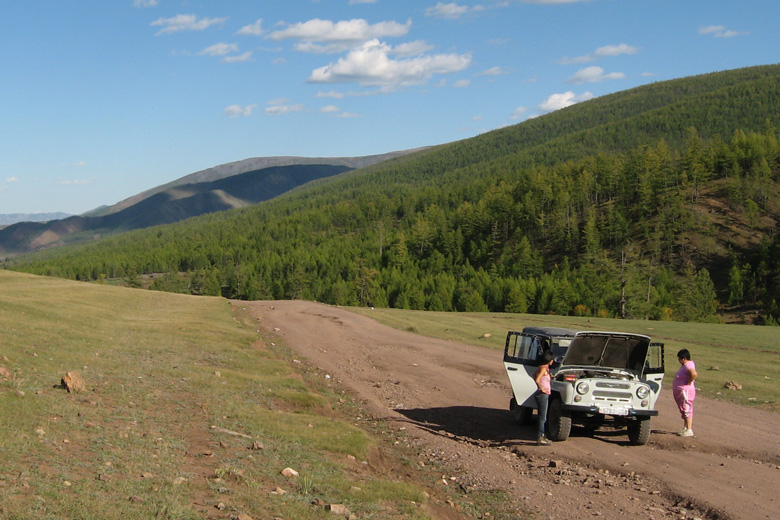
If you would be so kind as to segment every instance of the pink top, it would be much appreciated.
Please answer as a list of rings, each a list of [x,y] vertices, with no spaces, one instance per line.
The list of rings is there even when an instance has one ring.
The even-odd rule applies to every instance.
[[[695,381],[688,385],[689,372],[696,369],[695,364],[691,359],[685,362],[675,374],[672,386],[673,389],[693,389],[695,386]]]
[[[548,365],[543,365],[538,368],[543,371],[539,381],[540,386],[543,392],[549,394],[551,391],[551,381],[549,369]]]

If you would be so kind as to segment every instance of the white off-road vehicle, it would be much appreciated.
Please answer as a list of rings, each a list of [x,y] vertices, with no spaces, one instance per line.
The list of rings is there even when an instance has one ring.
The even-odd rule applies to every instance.
[[[547,419],[548,438],[555,441],[564,441],[569,437],[573,423],[594,430],[605,424],[618,428],[627,426],[629,441],[637,446],[648,442],[651,431],[651,417],[658,415],[655,404],[661,391],[664,369],[662,343],[653,343],[646,335],[616,332],[578,331],[567,329],[536,327],[527,327],[521,332],[510,331],[507,336],[504,354],[504,362],[514,395],[510,402],[510,409],[519,423],[529,423],[536,405],[534,395],[537,389],[533,376],[542,353],[550,349],[557,358],[552,367],[551,393]]]

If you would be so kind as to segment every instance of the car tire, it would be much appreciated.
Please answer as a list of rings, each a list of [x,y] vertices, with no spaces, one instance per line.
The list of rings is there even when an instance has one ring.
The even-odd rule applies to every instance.
[[[637,417],[628,425],[628,434],[629,440],[632,445],[643,445],[648,442],[651,432],[651,421],[650,417]]]
[[[555,398],[550,401],[547,419],[547,427],[549,439],[560,442],[567,440],[570,434],[572,425],[572,420],[566,411],[563,410],[563,405],[560,398]]]
[[[514,397],[510,401],[510,408],[514,421],[519,425],[526,425],[530,424],[533,414],[533,409],[529,407],[521,406],[518,405]]]

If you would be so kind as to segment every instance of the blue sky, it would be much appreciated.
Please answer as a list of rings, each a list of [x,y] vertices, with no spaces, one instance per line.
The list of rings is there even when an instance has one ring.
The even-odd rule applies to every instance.
[[[230,0],[28,0],[0,5],[0,213],[68,212],[81,213],[212,166],[253,157],[292,155],[314,157],[361,156],[457,141],[550,112],[581,101],[644,84],[715,71],[780,62],[780,1],[771,0],[494,0],[442,2],[419,0]]]

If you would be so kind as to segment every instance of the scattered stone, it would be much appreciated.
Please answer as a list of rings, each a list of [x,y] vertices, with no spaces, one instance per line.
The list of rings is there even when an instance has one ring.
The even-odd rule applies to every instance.
[[[728,389],[737,391],[742,390],[742,385],[734,381],[727,381],[724,386],[724,387]]]
[[[714,371],[718,371],[720,370],[719,366],[716,365],[711,367],[710,366],[709,370]]]
[[[181,476],[174,479],[173,484],[175,486],[181,485],[181,484],[185,483],[187,479]]]
[[[254,519],[250,516],[244,513],[239,513],[241,514],[237,515],[236,520],[252,520]]]
[[[264,446],[262,442],[258,441],[254,441],[250,447],[249,448],[249,449],[254,450],[263,450],[264,448]]]
[[[492,337],[492,334],[488,333],[486,333],[482,335],[482,339],[483,338],[487,339]]]
[[[343,515],[345,516],[351,513],[345,505],[341,504],[327,504],[325,507],[326,510],[334,514]]]
[[[62,377],[61,382],[62,386],[70,392],[80,392],[86,390],[86,384],[83,378],[79,372],[73,371],[69,371]]]
[[[299,476],[299,473],[295,470],[289,467],[282,470],[281,474],[287,478],[294,478]]]
[[[12,379],[13,375],[11,371],[7,368],[3,366],[0,366],[0,380],[6,381]]]
[[[131,496],[131,498],[130,496],[128,501],[139,504],[144,502],[143,498],[139,496]]]
[[[142,478],[146,479],[150,479],[154,477],[154,475],[150,472],[143,472],[141,475]]]
[[[222,511],[226,509],[226,505],[222,502],[219,502],[219,503],[215,505],[215,508],[221,511]]]
[[[280,495],[287,493],[286,491],[279,487],[275,487],[277,488],[275,490],[271,492],[271,494]]]

